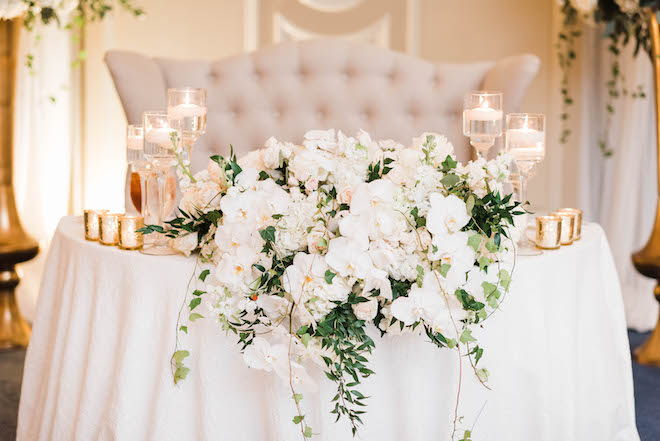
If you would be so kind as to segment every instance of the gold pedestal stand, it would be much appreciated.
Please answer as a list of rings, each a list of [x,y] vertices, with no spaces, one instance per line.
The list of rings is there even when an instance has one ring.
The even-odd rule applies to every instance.
[[[12,21],[0,20],[0,350],[28,345],[30,335],[30,328],[21,315],[15,298],[15,289],[20,281],[15,268],[18,263],[28,261],[38,254],[38,244],[25,233],[20,223],[16,208],[12,181],[13,143],[13,114],[15,71],[18,34],[21,24],[16,20]]]

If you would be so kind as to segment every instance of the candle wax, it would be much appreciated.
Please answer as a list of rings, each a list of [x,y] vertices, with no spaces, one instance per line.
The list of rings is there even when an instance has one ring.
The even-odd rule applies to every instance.
[[[146,131],[146,141],[150,143],[157,144],[163,147],[172,147],[172,142],[171,138],[173,133],[177,133],[175,131],[169,128],[154,128]]]
[[[198,117],[205,116],[208,108],[194,104],[185,103],[174,106],[168,106],[168,116],[173,119],[181,119],[189,117]]]

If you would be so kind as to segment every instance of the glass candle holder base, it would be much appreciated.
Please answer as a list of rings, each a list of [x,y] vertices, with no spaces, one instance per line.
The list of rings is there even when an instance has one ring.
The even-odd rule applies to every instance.
[[[140,251],[142,254],[151,255],[163,256],[168,255],[173,255],[180,254],[178,251],[166,245],[158,244],[145,244]]]
[[[537,248],[536,244],[532,242],[524,235],[517,244],[516,249],[516,254],[520,256],[536,256],[544,254],[541,249]]]

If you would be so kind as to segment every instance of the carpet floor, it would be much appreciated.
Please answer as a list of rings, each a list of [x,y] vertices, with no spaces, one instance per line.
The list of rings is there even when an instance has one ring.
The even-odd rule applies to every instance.
[[[637,423],[641,441],[660,441],[660,368],[643,366],[633,362],[633,374],[635,386],[635,396]],[[14,350],[0,353],[0,441],[14,441],[16,436],[16,423],[25,350]],[[645,340],[648,334],[629,331],[630,346],[633,350]]]

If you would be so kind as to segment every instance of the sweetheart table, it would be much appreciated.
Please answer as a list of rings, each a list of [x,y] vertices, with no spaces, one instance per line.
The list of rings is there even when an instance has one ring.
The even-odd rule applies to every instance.
[[[248,369],[233,336],[222,333],[210,318],[196,321],[181,344],[192,353],[187,362],[191,369],[187,379],[174,386],[169,361],[174,348],[176,319],[195,264],[194,258],[148,256],[84,241],[81,218],[63,217],[51,244],[25,367],[18,422],[18,441],[171,440],[290,441],[302,438],[290,418],[294,415],[289,389],[272,373]],[[482,362],[491,372],[489,392],[476,381],[468,363],[464,360],[459,425],[462,429],[474,427],[473,439],[499,441],[639,441],[635,425],[631,363],[619,284],[609,247],[602,229],[597,224],[585,224],[581,242],[537,257],[518,257],[511,289],[499,312],[488,319],[477,337],[486,349]],[[377,441],[450,440],[459,374],[459,361],[455,351],[440,351],[423,336],[380,336],[373,330],[376,346],[371,368],[377,373],[365,381],[362,392],[369,396],[366,418],[358,439]],[[319,389],[301,401],[319,441],[352,440],[348,425],[329,414],[334,385],[315,372]]]

